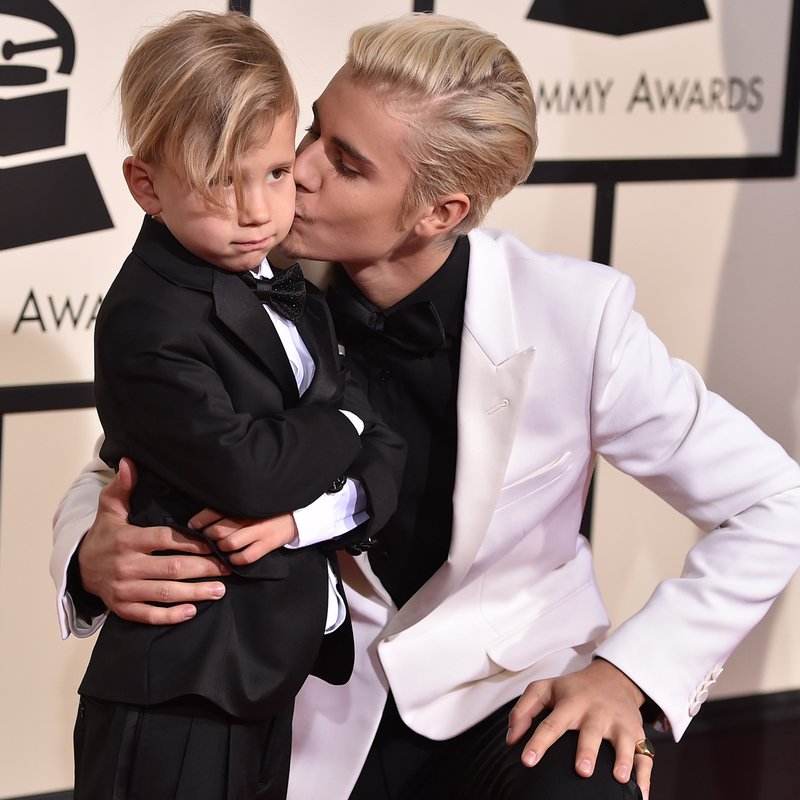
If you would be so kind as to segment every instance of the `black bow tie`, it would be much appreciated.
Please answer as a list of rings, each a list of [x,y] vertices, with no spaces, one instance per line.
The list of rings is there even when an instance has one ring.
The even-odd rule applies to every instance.
[[[328,290],[327,301],[335,322],[337,333],[345,344],[372,341],[387,342],[406,353],[417,355],[429,355],[438,350],[447,348],[446,335],[440,318],[432,302],[422,301],[405,306],[388,315],[379,310],[370,310],[349,293],[338,291],[333,287]]]
[[[262,303],[266,303],[279,314],[292,322],[296,323],[302,315],[305,302],[306,290],[305,281],[300,266],[296,264],[285,270],[274,269],[276,275],[272,278],[256,278],[249,272],[240,273],[240,277]]]

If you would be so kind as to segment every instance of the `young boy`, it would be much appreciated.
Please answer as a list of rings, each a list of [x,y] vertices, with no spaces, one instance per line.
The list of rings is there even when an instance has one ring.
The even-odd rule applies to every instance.
[[[377,419],[346,377],[322,295],[304,282],[298,268],[273,271],[265,256],[287,233],[294,217],[295,190],[292,175],[297,108],[294,86],[273,40],[246,15],[188,12],[149,33],[131,51],[120,81],[123,128],[132,152],[122,167],[130,192],[147,215],[132,250],[104,300],[95,328],[96,404],[106,437],[100,456],[115,468],[124,455],[133,459],[139,475],[131,505],[131,522],[182,527],[206,504],[230,518],[266,518],[302,509],[278,522],[301,545],[345,533],[370,517],[355,536],[369,536],[393,511],[403,463],[403,443]],[[336,591],[329,558],[318,546],[269,551],[270,544],[252,535],[208,542],[231,570],[223,600],[201,604],[195,618],[181,626],[150,627],[108,616],[80,687],[81,701],[76,728],[76,800],[115,798],[282,798],[286,793],[293,698],[311,671],[332,682],[346,682],[352,668],[352,639],[342,595]],[[335,508],[343,508],[333,529],[314,521],[331,519]]]

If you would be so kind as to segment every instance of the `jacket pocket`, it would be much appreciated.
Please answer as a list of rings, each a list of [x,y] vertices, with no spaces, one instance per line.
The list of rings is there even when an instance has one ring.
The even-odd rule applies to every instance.
[[[487,643],[486,652],[491,661],[507,671],[516,672],[524,670],[543,658],[563,649],[580,646],[598,640],[608,628],[609,621],[597,588],[593,581],[576,588],[533,619],[528,619]]]
[[[560,457],[517,480],[504,486],[499,493],[495,511],[498,511],[509,506],[549,485],[570,470],[572,463],[570,459],[571,451],[565,451]]]

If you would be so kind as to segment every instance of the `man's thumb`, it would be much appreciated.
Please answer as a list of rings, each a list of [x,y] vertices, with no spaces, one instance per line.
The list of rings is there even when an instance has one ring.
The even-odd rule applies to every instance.
[[[130,459],[124,457],[120,460],[117,474],[115,479],[118,489],[129,495],[136,483],[137,477],[135,465]]]

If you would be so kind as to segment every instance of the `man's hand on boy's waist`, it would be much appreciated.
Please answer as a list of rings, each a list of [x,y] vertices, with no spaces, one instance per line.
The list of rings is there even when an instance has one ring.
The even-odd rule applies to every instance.
[[[109,610],[126,620],[149,624],[175,624],[191,618],[196,614],[195,602],[218,599],[224,595],[225,585],[213,579],[230,573],[217,559],[208,556],[209,546],[195,538],[186,536],[166,527],[139,528],[128,523],[130,493],[136,481],[135,471],[128,459],[123,459],[114,480],[101,493],[97,517],[82,541],[77,554],[83,588],[100,599]],[[171,555],[152,555],[159,551],[172,551]],[[155,606],[150,603],[170,603],[175,605]]]

